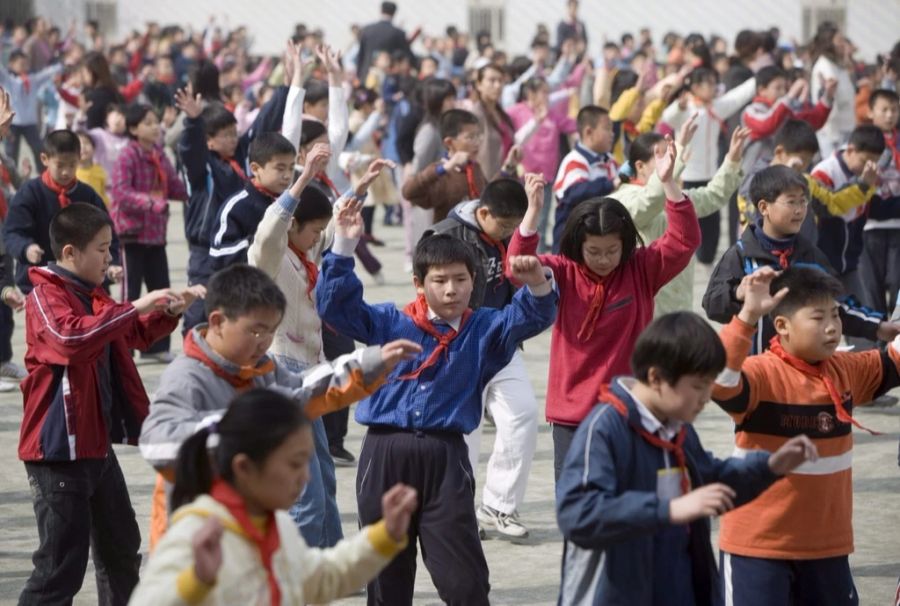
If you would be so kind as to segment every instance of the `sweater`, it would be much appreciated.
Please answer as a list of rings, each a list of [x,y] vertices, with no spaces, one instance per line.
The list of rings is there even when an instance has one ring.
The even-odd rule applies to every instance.
[[[5,65],[0,64],[0,86],[10,95],[10,104],[15,113],[13,117],[12,124],[16,126],[25,126],[38,125],[40,121],[39,109],[40,93],[44,86],[53,80],[63,69],[63,65],[58,63],[45,68],[37,72],[28,75],[27,80],[20,75],[9,71]]]
[[[487,183],[484,172],[478,162],[469,161],[473,171],[473,184],[476,191],[471,191],[466,169],[443,171],[442,159],[426,167],[423,171],[411,175],[404,184],[402,190],[402,196],[414,205],[426,209],[434,209],[434,222],[437,223],[445,218],[453,207],[462,201],[474,199],[483,191]]]
[[[86,168],[80,166],[76,171],[76,178],[90,187],[101,197],[107,207],[109,207],[109,199],[107,193],[108,174],[100,164],[96,163]]]
[[[568,96],[562,102],[558,102],[550,107],[545,119],[538,124],[533,125],[534,130],[521,147],[522,153],[522,165],[526,172],[536,172],[542,174],[547,182],[551,182],[554,178],[559,163],[560,135],[567,135],[577,131],[575,120],[568,115]],[[535,120],[533,111],[526,103],[522,102],[514,105],[507,110],[517,130]]]
[[[262,565],[258,548],[246,535],[227,508],[208,495],[201,495],[192,502],[178,509],[172,516],[172,524],[157,546],[129,602],[132,606],[244,604],[270,604],[271,600],[266,571]],[[308,603],[325,603],[351,594],[377,575],[405,545],[390,538],[383,521],[363,528],[359,533],[329,549],[317,549],[307,546],[288,512],[277,511],[274,518],[281,544],[272,557],[272,564],[279,585],[282,606],[301,606]],[[223,556],[216,583],[210,587],[200,582],[194,573],[193,538],[211,516],[217,518],[225,529],[220,542]]]
[[[582,341],[578,335],[589,310],[596,283],[585,274],[582,265],[562,255],[539,255],[541,262],[552,270],[560,291],[560,308],[552,333],[547,392],[546,415],[549,422],[577,426],[588,414],[602,385],[609,383],[613,377],[629,372],[631,354],[637,337],[652,319],[654,299],[660,288],[686,268],[700,241],[700,230],[693,204],[686,198],[679,202],[667,201],[665,211],[668,225],[662,237],[645,247],[636,249],[630,259],[620,265],[604,280],[605,301],[592,338]],[[509,249],[509,255],[535,254],[538,243],[538,234],[523,234],[520,227],[513,235]]]
[[[614,181],[618,172],[618,167],[614,159],[608,154],[594,152],[578,142],[572,150],[565,156],[560,164],[553,187],[553,191],[559,205],[572,207],[585,200],[610,194],[614,188]]]
[[[712,399],[735,420],[735,456],[744,456],[749,451],[760,448],[774,451],[793,436],[807,434],[817,446],[820,459],[804,463],[750,504],[726,514],[721,521],[720,548],[725,552],[750,557],[784,559],[817,559],[849,555],[853,550],[852,513],[852,437],[850,424],[838,420],[835,406],[822,380],[803,373],[770,351],[761,355],[746,357],[755,330],[735,317],[720,333],[728,358],[727,367],[716,381]],[[855,404],[869,402],[900,384],[900,340],[894,340],[885,352],[874,350],[857,353],[836,353],[817,365],[834,383],[849,414]]]

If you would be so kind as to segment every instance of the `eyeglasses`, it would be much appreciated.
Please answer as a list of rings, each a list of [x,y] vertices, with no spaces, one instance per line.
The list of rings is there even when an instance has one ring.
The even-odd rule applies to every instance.
[[[479,132],[474,134],[468,133],[460,135],[461,139],[468,142],[481,141],[484,137],[484,132]]]
[[[804,198],[793,199],[787,200],[776,200],[776,202],[784,205],[794,209],[802,208],[808,206],[810,202],[809,199],[804,197]]]
[[[251,336],[258,341],[260,341],[274,338],[276,331],[274,330],[254,330],[247,328],[246,333]]]

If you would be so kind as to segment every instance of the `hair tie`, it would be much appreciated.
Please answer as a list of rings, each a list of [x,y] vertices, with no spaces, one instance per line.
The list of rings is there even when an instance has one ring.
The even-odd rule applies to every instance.
[[[634,173],[630,161],[625,161],[619,169],[618,173],[620,176],[633,177]]]
[[[216,448],[220,442],[220,436],[218,428],[218,422],[222,419],[222,414],[213,414],[203,418],[196,426],[196,432],[206,429],[208,432],[206,439],[206,448],[209,450]]]

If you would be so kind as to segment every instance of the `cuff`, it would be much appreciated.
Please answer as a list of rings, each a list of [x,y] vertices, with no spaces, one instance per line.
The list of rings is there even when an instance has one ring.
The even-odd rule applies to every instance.
[[[541,297],[549,295],[554,289],[555,284],[554,283],[552,271],[548,268],[544,267],[544,273],[546,280],[544,283],[536,286],[526,285],[526,287],[531,294],[536,297]]]
[[[382,520],[367,527],[367,535],[372,548],[380,555],[386,558],[391,558],[404,549],[405,549],[408,543],[408,537],[404,537],[402,541],[398,542],[391,537],[387,530],[385,522]]]
[[[299,198],[294,198],[290,193],[290,189],[287,189],[277,198],[276,203],[282,218],[291,218],[299,203]]]
[[[177,592],[182,599],[189,604],[197,604],[204,600],[213,588],[215,584],[207,584],[197,578],[193,564],[183,570],[176,579]]]
[[[331,249],[334,254],[346,257],[353,257],[355,249],[358,243],[358,239],[354,238],[348,238],[336,233],[334,237],[334,242]]]
[[[518,229],[521,236],[525,238],[531,237],[537,234],[537,231],[528,229],[523,225],[520,225]]]
[[[439,176],[443,176],[447,174],[447,171],[443,164],[444,163],[438,162],[435,166],[435,173]]]

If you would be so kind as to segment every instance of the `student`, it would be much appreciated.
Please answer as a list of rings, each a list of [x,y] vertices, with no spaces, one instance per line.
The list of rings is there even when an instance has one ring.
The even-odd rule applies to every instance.
[[[328,602],[351,594],[378,573],[405,546],[410,518],[417,505],[416,490],[402,485],[393,486],[382,498],[383,519],[330,550],[311,549],[297,533],[285,510],[297,500],[307,484],[313,444],[309,421],[292,399],[272,390],[254,389],[236,397],[219,419],[208,423],[191,435],[179,451],[173,499],[173,522],[154,553],[130,602],[134,605],[248,603],[296,605]]]
[[[662,237],[645,247],[627,210],[614,198],[594,199],[581,203],[570,216],[562,233],[561,254],[538,256],[553,272],[559,283],[561,305],[552,333],[547,392],[546,415],[553,428],[555,478],[558,478],[573,435],[596,401],[598,390],[615,376],[626,372],[635,340],[652,318],[654,297],[661,287],[687,267],[700,238],[695,210],[674,180],[675,144],[668,139],[666,151],[656,150],[656,167],[667,201],[665,209],[668,226]],[[514,232],[509,249],[510,256],[534,252],[538,245],[536,229],[540,208],[536,199],[529,199],[529,208],[519,229]]]
[[[166,241],[169,207],[169,200],[187,201],[188,195],[183,183],[160,145],[160,122],[154,111],[149,105],[133,104],[125,109],[126,129],[132,142],[118,155],[110,182],[110,213],[121,244],[121,255],[123,263],[124,300],[138,299],[143,284],[150,290],[169,287],[170,283]],[[163,338],[142,354],[142,358],[168,364],[174,358],[169,351],[170,343],[168,338]]]
[[[559,254],[564,230],[569,216],[579,204],[589,199],[609,195],[619,184],[617,175],[618,169],[614,159],[610,155],[613,139],[612,123],[606,110],[597,106],[589,105],[580,109],[576,119],[579,138],[574,147],[562,160],[552,188],[557,201],[553,231],[553,254]]]
[[[440,129],[446,151],[442,159],[429,165],[422,171],[409,177],[402,188],[402,195],[413,205],[434,211],[433,219],[436,224],[445,219],[452,208],[462,201],[478,199],[487,184],[487,179],[477,159],[483,136],[479,120],[472,112],[459,109],[451,109],[441,114]],[[512,158],[507,158],[503,172],[507,174],[513,174]]]
[[[720,554],[726,602],[739,606],[754,604],[788,605],[799,595],[809,604],[859,604],[847,557],[853,551],[852,508],[852,425],[863,428],[852,416],[853,408],[900,385],[900,342],[894,340],[885,351],[874,350],[858,353],[836,353],[842,335],[838,299],[843,290],[839,281],[816,269],[796,266],[780,273],[766,266],[744,279],[745,299],[740,311],[720,333],[727,355],[727,366],[716,381],[712,399],[735,420],[735,450],[739,455],[756,448],[777,448],[798,434],[807,433],[817,446],[821,458],[798,467],[787,482],[779,482],[750,504],[723,517],[720,533]],[[756,327],[763,315],[768,315],[778,331],[765,354],[747,357]]]
[[[483,407],[493,417],[497,432],[488,466],[481,504],[475,512],[481,528],[491,528],[506,536],[523,537],[528,535],[528,527],[518,519],[518,509],[523,502],[537,440],[538,407],[521,353],[517,350],[509,364],[492,378],[481,395]],[[500,309],[511,303],[517,288],[505,275],[508,259],[507,252],[510,237],[521,222],[528,206],[528,195],[543,195],[543,180],[540,174],[526,174],[526,189],[514,179],[498,179],[488,184],[480,199],[459,204],[446,219],[425,232],[424,238],[437,234],[448,234],[469,244],[477,260],[470,305],[473,310],[481,307]],[[466,436],[471,468],[477,470],[481,438],[481,424],[477,429]]]
[[[423,354],[400,364],[381,389],[356,407],[356,421],[368,427],[358,464],[357,501],[361,525],[380,518],[380,493],[398,481],[411,484],[421,497],[410,532],[410,545],[368,587],[368,604],[412,605],[416,565],[416,540],[421,541],[425,562],[442,601],[453,605],[488,604],[488,570],[480,542],[474,507],[474,478],[463,436],[478,428],[482,412],[481,395],[490,379],[508,365],[520,343],[547,328],[555,317],[557,297],[538,260],[532,257],[508,257],[511,277],[526,285],[503,310],[480,308],[472,312],[469,306],[476,266],[468,245],[443,233],[422,240],[416,248],[414,283],[419,296],[401,312],[392,303],[371,306],[362,300],[362,285],[353,271],[352,251],[363,227],[358,204],[349,204],[337,214],[335,244],[324,260],[316,298],[322,319],[343,334],[364,343],[381,343],[403,336],[423,345]]]
[[[0,63],[0,84],[9,94],[11,104],[15,111],[9,133],[6,137],[5,146],[6,155],[14,162],[18,163],[21,141],[23,136],[36,160],[42,152],[40,133],[40,93],[44,87],[63,71],[63,64],[57,63],[46,67],[35,73],[30,73],[29,56],[17,49],[11,53],[5,66]]]
[[[620,376],[600,391],[598,404],[577,430],[557,487],[557,519],[565,540],[559,604],[697,605],[718,603],[720,582],[710,542],[710,519],[750,501],[804,461],[816,459],[816,448],[806,435],[796,436],[771,453],[759,449],[721,461],[704,449],[692,424],[708,402],[717,375],[725,368],[726,356],[721,341],[707,322],[689,311],[657,317],[638,338],[631,359],[632,377]]]
[[[75,202],[88,203],[106,212],[106,207],[97,193],[86,185],[77,181],[75,175],[80,158],[80,144],[77,134],[67,130],[56,130],[44,137],[41,161],[46,167],[41,176],[31,179],[17,191],[11,202],[8,216],[4,226],[4,241],[9,252],[17,260],[16,282],[22,292],[28,294],[32,288],[28,272],[30,266],[42,265],[56,260],[49,237],[49,227],[52,217],[61,209]],[[119,264],[119,244],[114,232],[111,252],[113,261],[108,270],[108,278],[114,281],[121,279],[123,269]]]
[[[83,132],[78,132],[78,136],[81,149],[78,167],[76,171],[76,179],[84,183],[90,187],[100,196],[107,208],[109,207],[109,198],[107,192],[107,184],[109,180],[109,175],[102,166],[94,161],[95,147],[93,138],[89,133]]]
[[[202,296],[202,289],[192,288],[178,294],[166,289],[153,291],[132,302],[115,303],[102,288],[111,260],[112,224],[106,211],[89,204],[74,203],[57,212],[48,228],[55,263],[28,270],[34,287],[26,300],[26,365],[30,373],[22,383],[24,410],[18,453],[25,466],[32,492],[40,544],[33,557],[35,567],[20,596],[19,604],[70,603],[82,585],[90,551],[105,574],[98,575],[99,595],[106,595],[111,603],[124,604],[138,580],[140,533],[112,443],[135,443],[149,401],[128,348],[144,349],[177,327],[180,314],[193,299]]]
[[[826,254],[800,233],[809,205],[805,177],[791,168],[779,165],[766,168],[755,176],[749,193],[761,218],[744,230],[738,243],[727,251],[714,269],[702,301],[703,308],[711,320],[723,323],[740,310],[746,292],[741,283],[744,277],[765,266],[783,269],[796,265],[816,267],[827,273],[834,273]],[[882,316],[857,304],[852,297],[843,297],[841,301],[840,310],[846,333],[873,340],[877,337],[887,341],[892,339],[897,327],[883,320]],[[753,353],[763,353],[776,331],[769,318],[763,317],[753,344]]]

